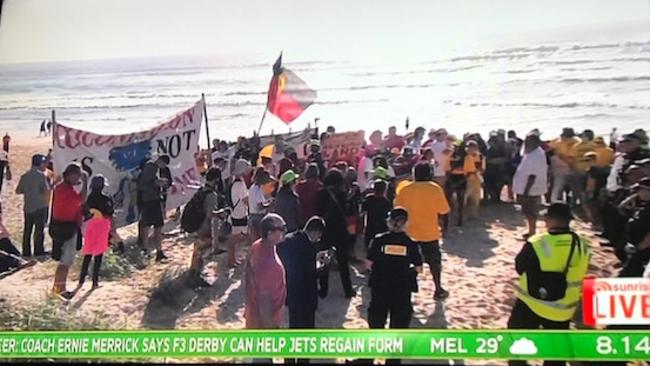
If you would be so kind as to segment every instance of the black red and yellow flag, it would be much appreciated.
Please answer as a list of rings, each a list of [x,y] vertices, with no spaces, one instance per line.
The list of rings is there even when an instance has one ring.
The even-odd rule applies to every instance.
[[[316,100],[317,96],[316,91],[312,89],[292,71],[282,66],[282,54],[280,54],[273,67],[273,76],[269,86],[267,104],[268,111],[276,116],[288,125],[293,121]]]

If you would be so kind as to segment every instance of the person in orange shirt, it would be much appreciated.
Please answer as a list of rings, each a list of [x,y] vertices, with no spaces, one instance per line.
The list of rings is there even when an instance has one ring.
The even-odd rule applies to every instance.
[[[603,137],[599,136],[594,139],[594,151],[596,154],[596,166],[602,168],[610,166],[613,162],[615,153],[613,149],[606,145]]]
[[[465,205],[467,206],[469,218],[478,218],[479,214],[479,206],[481,198],[481,191],[483,179],[482,175],[485,170],[485,160],[479,151],[479,147],[477,142],[473,140],[469,140],[466,145],[466,155],[464,161],[464,172],[467,178],[467,189],[465,195]]]
[[[407,233],[419,246],[426,262],[429,266],[436,288],[433,299],[442,300],[449,296],[449,292],[442,287],[441,275],[442,263],[439,241],[442,237],[440,227],[440,217],[449,214],[450,208],[443,190],[439,185],[432,181],[433,177],[433,171],[431,165],[425,162],[420,162],[415,165],[413,172],[414,181],[401,185],[397,193],[394,204],[395,207],[402,207],[406,209],[410,218],[407,225]]]
[[[575,160],[571,153],[574,145],[581,141],[577,138],[573,128],[563,128],[560,138],[551,141],[550,146],[554,156],[551,163],[551,171],[553,180],[553,184],[551,196],[551,202],[555,203],[559,202],[563,202],[562,195],[571,175],[571,171],[575,164]]]

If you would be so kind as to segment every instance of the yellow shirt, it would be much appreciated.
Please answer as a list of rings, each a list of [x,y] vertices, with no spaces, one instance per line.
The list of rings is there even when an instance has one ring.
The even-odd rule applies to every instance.
[[[572,149],[574,145],[580,142],[580,139],[574,137],[572,138],[559,138],[551,141],[550,146],[561,159],[567,162],[573,166],[574,158],[573,160]]]
[[[484,171],[485,167],[485,159],[483,159],[480,153],[470,154],[468,153],[465,158],[464,163],[464,169],[465,174],[475,173],[478,171],[477,167],[480,166],[480,171]]]
[[[450,209],[445,195],[442,188],[437,184],[433,182],[428,182],[419,181],[417,182],[410,182],[402,185],[398,191],[395,200],[395,207],[402,207],[406,209],[408,213],[407,233],[414,241],[421,242],[429,242],[441,239],[441,233],[438,221],[439,215],[443,215],[448,213]]]
[[[584,172],[588,171],[589,165],[589,159],[584,157],[585,154],[589,152],[594,152],[595,144],[591,141],[582,141],[572,146],[570,153],[574,163],[573,168],[579,171]]]
[[[597,167],[607,167],[613,163],[615,153],[612,149],[606,146],[596,146],[594,151],[597,155],[596,162]]]

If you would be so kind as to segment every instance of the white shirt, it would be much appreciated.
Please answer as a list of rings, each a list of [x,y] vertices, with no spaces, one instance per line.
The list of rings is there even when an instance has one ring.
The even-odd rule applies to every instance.
[[[233,182],[231,189],[231,200],[234,207],[231,216],[236,219],[242,219],[248,217],[248,204],[246,199],[248,198],[248,190],[245,183],[244,183],[242,179]]]
[[[534,183],[529,191],[529,196],[540,196],[546,194],[548,189],[547,179],[548,169],[546,155],[542,148],[539,147],[528,153],[524,154],[513,178],[513,191],[518,195],[523,195],[530,175],[534,175],[536,177]]]
[[[364,156],[360,159],[357,174],[357,182],[362,192],[366,190],[369,186],[368,177],[370,172],[373,168],[373,163],[371,158]]]
[[[446,140],[440,141],[436,140],[430,145],[430,149],[432,150],[436,164],[434,166],[434,177],[442,177],[446,175],[446,171],[447,161],[451,155],[442,153],[447,149],[450,149]]]
[[[266,213],[260,206],[262,203],[267,202],[263,191],[261,187],[255,184],[253,184],[250,188],[248,192],[249,204],[249,210],[250,214],[255,214]]]
[[[8,161],[8,153],[2,149],[0,149],[0,161]]]
[[[612,165],[609,176],[608,175],[606,186],[607,191],[611,192],[615,192],[621,188],[622,188],[619,182],[619,175],[623,167],[625,160],[623,154],[617,154]]]

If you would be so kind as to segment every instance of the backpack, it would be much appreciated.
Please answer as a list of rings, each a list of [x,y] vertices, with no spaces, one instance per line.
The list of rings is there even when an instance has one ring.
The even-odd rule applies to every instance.
[[[209,191],[203,188],[202,188],[197,191],[184,208],[181,217],[180,226],[183,231],[187,233],[194,233],[199,230],[205,219],[206,215],[204,209],[204,203]]]

